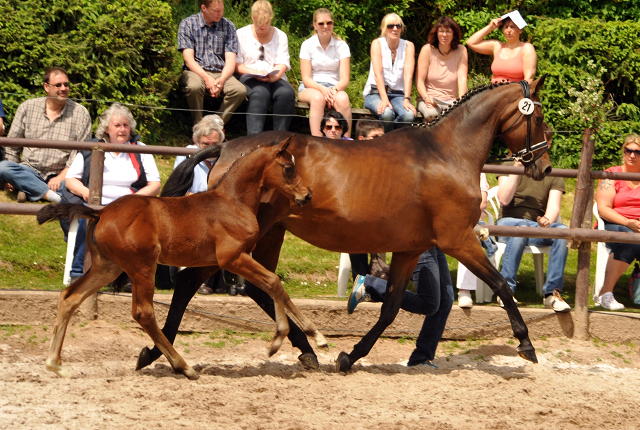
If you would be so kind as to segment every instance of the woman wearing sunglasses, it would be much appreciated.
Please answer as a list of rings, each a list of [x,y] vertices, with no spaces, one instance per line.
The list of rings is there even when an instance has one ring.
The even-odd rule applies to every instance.
[[[349,96],[345,91],[349,83],[350,77],[350,51],[348,45],[334,33],[334,22],[332,13],[323,7],[313,13],[313,36],[302,43],[300,50],[300,66],[302,81],[298,90],[298,98],[300,102],[308,103],[310,107],[309,121],[312,136],[322,136],[321,127],[321,122],[324,116],[325,108],[334,109],[342,114],[348,125],[346,136],[350,136],[350,132],[352,117]]]
[[[415,63],[415,49],[412,42],[399,38],[405,28],[402,20],[396,13],[389,13],[382,20],[380,37],[372,42],[370,51],[371,61],[369,76],[363,92],[364,98],[364,106],[377,114],[385,126],[385,132],[393,131],[394,126],[393,122],[402,123],[410,123],[415,119],[416,109],[411,103],[412,78],[414,73]]]
[[[328,111],[321,121],[320,130],[324,137],[332,139],[353,140],[346,135],[349,130],[349,126],[347,121],[342,114],[336,111]]]
[[[640,181],[633,181],[602,179],[599,183],[596,194],[598,213],[603,220],[607,231],[640,233]],[[606,245],[611,251],[607,263],[604,282],[600,294],[594,296],[595,304],[609,310],[623,310],[625,306],[617,302],[613,295],[613,290],[620,277],[634,260],[640,259],[640,244],[607,243]],[[635,133],[625,138],[622,147],[624,165],[612,167],[604,171],[615,172],[640,173],[640,136]]]
[[[287,80],[286,73],[290,68],[290,57],[288,47],[288,38],[285,33],[270,25],[274,15],[271,4],[267,1],[256,1],[253,5],[251,11],[252,24],[237,30],[239,50],[236,60],[236,72],[241,75],[240,80],[246,87],[248,100],[246,122],[248,135],[261,133],[264,129],[269,102],[273,104],[273,130],[288,130],[294,110],[295,98],[295,92]]]

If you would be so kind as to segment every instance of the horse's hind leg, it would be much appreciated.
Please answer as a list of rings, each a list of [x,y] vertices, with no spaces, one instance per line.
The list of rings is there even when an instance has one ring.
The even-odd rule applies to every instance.
[[[113,262],[106,261],[102,258],[96,258],[94,257],[91,268],[79,279],[73,283],[61,293],[58,312],[55,324],[53,330],[52,338],[46,361],[46,365],[47,369],[62,377],[71,377],[72,373],[67,369],[62,366],[61,357],[61,350],[69,321],[73,313],[86,298],[99,291],[102,287],[116,279],[121,274],[123,270]]]
[[[173,344],[183,316],[190,301],[196,293],[200,285],[207,279],[217,272],[219,266],[212,266],[208,267],[203,267],[187,268],[177,273],[177,275],[175,291],[173,295],[165,324],[162,331],[168,340]],[[144,347],[140,353],[135,370],[139,370],[149,365],[159,358],[163,354],[155,344],[152,349]]]
[[[349,354],[342,352],[339,355],[336,362],[336,371],[348,371],[358,359],[367,355],[370,351],[377,340],[388,326],[393,322],[400,308],[405,290],[408,282],[419,259],[420,253],[394,253],[392,259],[385,297],[381,309],[379,319],[366,335],[354,347],[353,351]]]

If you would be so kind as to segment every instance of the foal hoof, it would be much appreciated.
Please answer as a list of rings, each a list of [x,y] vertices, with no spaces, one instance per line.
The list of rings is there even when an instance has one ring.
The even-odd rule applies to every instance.
[[[350,370],[352,365],[351,361],[348,354],[344,352],[340,352],[336,360],[336,371],[339,372],[346,372]]]
[[[309,369],[318,370],[319,368],[319,363],[316,355],[312,353],[304,353],[300,355],[299,354],[298,358],[302,365],[307,368]]]
[[[189,367],[182,372],[189,380],[195,380],[199,379],[200,376],[198,372],[197,372],[192,368]]]
[[[533,363],[538,363],[537,357],[535,352],[535,348],[533,346],[529,346],[523,347],[524,346],[520,346],[516,349],[520,357]]]
[[[136,367],[136,371],[144,368],[151,364],[153,361],[150,356],[151,351],[150,351],[148,347],[144,347],[141,351],[139,355]]]

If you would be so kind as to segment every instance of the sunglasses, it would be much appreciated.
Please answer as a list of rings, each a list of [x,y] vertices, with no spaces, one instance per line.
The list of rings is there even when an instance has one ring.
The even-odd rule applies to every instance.
[[[628,156],[635,155],[636,157],[640,157],[640,150],[628,149],[630,148],[626,147],[624,149],[624,154]]]
[[[317,22],[316,25],[323,27],[327,27],[335,25],[333,21],[328,21],[326,22]]]
[[[401,30],[403,27],[403,25],[401,24],[388,24],[387,27],[387,29],[393,30],[392,29],[396,28]]]
[[[69,88],[71,84],[68,82],[64,83],[52,84],[47,84],[54,87],[59,88],[63,86]]]
[[[260,53],[261,53],[259,57],[259,61],[264,61],[265,56],[264,54],[264,50],[265,50],[263,45],[262,44],[259,48]]]
[[[342,126],[338,125],[332,125],[327,124],[324,128],[326,130],[338,130],[336,131],[342,130]]]

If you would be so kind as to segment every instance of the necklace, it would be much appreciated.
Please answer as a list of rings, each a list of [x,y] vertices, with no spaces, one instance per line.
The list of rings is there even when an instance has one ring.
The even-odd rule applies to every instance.
[[[438,51],[442,56],[447,56],[450,52],[451,54],[451,48],[446,54],[441,51],[439,47],[439,45],[437,49]]]

